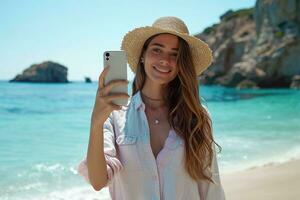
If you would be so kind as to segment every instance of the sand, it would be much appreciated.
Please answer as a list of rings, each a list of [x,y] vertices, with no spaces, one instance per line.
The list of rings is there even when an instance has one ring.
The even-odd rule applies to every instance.
[[[300,160],[293,160],[288,162],[280,164],[270,164],[266,166],[254,168],[243,171],[225,174],[221,174],[221,180],[226,196],[226,200],[300,200]]]

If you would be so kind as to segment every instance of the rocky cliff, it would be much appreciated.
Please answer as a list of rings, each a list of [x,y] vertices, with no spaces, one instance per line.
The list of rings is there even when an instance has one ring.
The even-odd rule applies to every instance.
[[[217,84],[231,87],[246,88],[292,87],[296,89],[299,82],[297,76],[300,72],[300,0],[257,0],[255,7],[236,11],[230,10],[220,17],[220,23],[207,28],[202,33],[195,35],[208,43],[214,52],[214,61],[211,67],[200,77],[200,81],[204,84]]]
[[[24,70],[22,74],[17,75],[14,79],[10,80],[10,82],[32,82],[61,83],[65,83],[69,82],[67,78],[67,70],[68,70],[65,66],[49,61],[38,64],[35,64]]]

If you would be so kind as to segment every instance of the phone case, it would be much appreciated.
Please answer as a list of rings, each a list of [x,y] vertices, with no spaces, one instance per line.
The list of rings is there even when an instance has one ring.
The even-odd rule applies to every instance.
[[[106,76],[104,82],[106,86],[110,81],[115,80],[127,80],[127,59],[124,51],[105,51],[103,55],[104,66],[110,66],[110,68]],[[114,87],[111,91],[111,93],[127,93],[128,95],[128,89],[126,84]],[[118,100],[111,101],[117,105],[121,105],[126,106],[129,100],[125,99],[118,99]]]

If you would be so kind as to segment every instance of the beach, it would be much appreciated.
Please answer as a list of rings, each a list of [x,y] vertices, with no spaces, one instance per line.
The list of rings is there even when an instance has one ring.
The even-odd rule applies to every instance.
[[[0,1],[1,46],[0,73],[0,200],[111,200],[108,186],[97,192],[78,172],[78,164],[87,157],[90,142],[91,123],[96,117],[99,99],[99,79],[108,59],[104,52],[124,50],[127,62],[126,66],[127,92],[131,98],[135,89],[142,90],[150,82],[151,94],[161,88],[162,96],[174,91],[179,93],[175,98],[159,98],[167,109],[171,130],[175,127],[178,138],[184,136],[184,157],[175,157],[174,152],[167,157],[169,161],[188,158],[193,151],[187,151],[193,142],[190,131],[179,130],[181,122],[186,121],[185,128],[195,129],[194,124],[199,122],[200,129],[208,129],[193,135],[197,139],[212,138],[221,181],[227,200],[300,200],[300,31],[300,0],[264,0],[188,1],[160,1],[159,5],[152,1],[105,1],[105,10],[103,2],[95,0],[78,3],[71,1],[30,1]],[[134,134],[136,139],[131,146],[146,144],[144,150],[151,152],[153,135],[151,124],[167,113],[153,100],[153,110],[145,100],[143,108],[139,110],[143,116],[129,117],[130,109],[125,113],[108,119],[114,132],[119,128],[123,134]],[[164,37],[153,40],[160,44],[155,48],[144,43],[152,33],[151,27],[166,29]],[[104,134],[104,141],[111,140],[116,147],[105,150],[115,152],[121,163],[127,163],[120,154],[117,133],[110,137]],[[195,112],[202,106],[206,108],[210,126],[204,127],[204,118]],[[173,163],[165,162],[164,165],[176,171],[171,181],[182,187],[176,180],[180,168]],[[138,70],[154,67],[158,75],[152,76],[149,71]],[[186,118],[186,110],[182,110],[182,105],[187,105],[192,114]],[[159,177],[172,175],[169,169],[165,173],[156,172]],[[172,150],[181,150],[182,145],[172,145]],[[124,117],[127,121],[122,126],[117,120]],[[139,71],[145,72],[142,79],[147,81],[139,81]],[[164,24],[161,17],[168,17],[169,23]],[[132,124],[141,131],[131,131]],[[151,48],[150,55],[142,54]],[[140,82],[144,82],[141,87],[134,87]],[[162,188],[171,186],[159,183]],[[120,70],[116,70],[115,76],[120,75]],[[157,128],[164,136],[163,129]],[[140,192],[145,189],[140,185]],[[182,200],[188,199],[184,194]],[[205,163],[206,157],[200,162]]]
[[[300,199],[300,159],[296,160],[292,160],[285,163],[277,164],[270,164],[260,167],[251,168],[247,170],[236,172],[221,174],[221,179],[225,192],[227,200],[284,200],[295,200]]]

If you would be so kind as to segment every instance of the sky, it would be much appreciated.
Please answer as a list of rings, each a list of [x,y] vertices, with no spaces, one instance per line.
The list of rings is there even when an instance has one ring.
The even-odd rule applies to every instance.
[[[252,7],[255,5],[255,0],[174,0],[170,1],[162,0],[143,1],[139,0],[130,0],[126,1],[116,0],[87,0],[83,1],[75,0],[28,0],[24,1],[10,0],[0,0],[0,80],[9,80],[13,78],[31,65],[41,63],[45,61],[53,61],[68,67],[68,79],[72,81],[78,80],[83,81],[85,76],[91,77],[92,80],[97,80],[103,68],[102,53],[107,50],[119,50],[123,36],[129,31],[135,28],[150,25],[158,18],[164,16],[175,16],[181,18],[187,25],[191,34],[195,34],[201,32],[207,27],[219,22],[219,17],[230,9],[234,10]],[[134,76],[131,72],[129,80]]]

